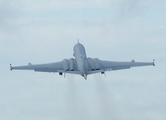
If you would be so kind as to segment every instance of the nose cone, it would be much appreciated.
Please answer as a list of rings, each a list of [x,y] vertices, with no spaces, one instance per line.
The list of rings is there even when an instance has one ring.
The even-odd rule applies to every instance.
[[[75,43],[74,49],[83,48],[85,47],[81,44],[79,43],[77,43],[76,45]]]

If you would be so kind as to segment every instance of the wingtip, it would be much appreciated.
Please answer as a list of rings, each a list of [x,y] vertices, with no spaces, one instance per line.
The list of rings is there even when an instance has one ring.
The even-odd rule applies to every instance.
[[[155,59],[153,59],[153,66],[155,66]]]
[[[11,63],[10,65],[10,69],[12,72],[12,68],[13,70]]]

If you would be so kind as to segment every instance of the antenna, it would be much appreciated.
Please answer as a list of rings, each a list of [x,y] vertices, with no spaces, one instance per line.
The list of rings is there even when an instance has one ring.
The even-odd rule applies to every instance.
[[[77,39],[78,44],[79,43],[79,39]]]

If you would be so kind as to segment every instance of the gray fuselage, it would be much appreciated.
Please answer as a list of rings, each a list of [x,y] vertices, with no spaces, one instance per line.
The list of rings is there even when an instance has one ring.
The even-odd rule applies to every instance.
[[[86,53],[85,49],[83,45],[79,43],[77,43],[74,47],[74,55],[78,69],[81,73],[83,77],[84,76],[86,79],[88,67],[87,64],[87,60]]]

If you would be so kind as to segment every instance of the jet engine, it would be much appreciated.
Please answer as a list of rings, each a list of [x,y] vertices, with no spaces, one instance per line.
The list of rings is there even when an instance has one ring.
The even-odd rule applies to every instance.
[[[88,63],[88,67],[90,71],[94,71],[95,70],[95,66],[94,62],[92,58],[89,58],[87,59]]]
[[[69,63],[67,59],[64,59],[63,62],[63,66],[62,64],[64,71],[68,71],[69,69]]]
[[[103,68],[101,61],[97,58],[95,58],[93,59],[95,66],[96,70],[99,70]]]
[[[70,71],[74,71],[74,58],[70,58],[69,61],[69,69]]]

